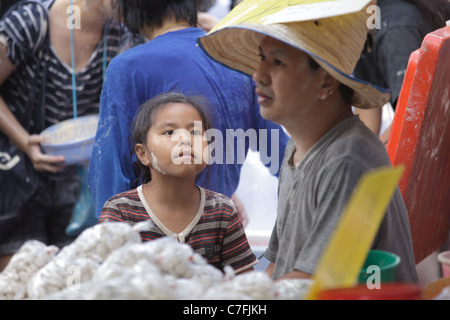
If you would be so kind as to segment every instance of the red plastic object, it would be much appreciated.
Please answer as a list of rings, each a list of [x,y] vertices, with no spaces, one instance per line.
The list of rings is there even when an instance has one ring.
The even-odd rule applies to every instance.
[[[450,27],[446,27],[428,34],[425,38],[420,49],[411,55],[408,67],[392,125],[387,149],[393,165],[404,164],[405,171],[399,183],[399,187],[403,195],[410,220],[416,264],[442,246],[448,237],[450,228],[450,61]]]
[[[419,285],[402,283],[396,283],[386,284],[382,283],[380,289],[370,289],[365,285],[360,285],[355,287],[325,290],[319,293],[318,299],[321,300],[422,300],[423,298],[422,290]]]
[[[396,164],[401,163],[405,166],[405,170],[399,182],[399,187],[403,195],[406,188],[406,184],[408,180],[411,167],[414,155],[415,148],[420,131],[425,110],[425,105],[420,105],[416,104],[413,108],[409,108],[407,116],[407,104],[410,97],[411,90],[419,57],[420,50],[417,50],[411,54],[396,108],[394,119],[392,124],[387,146],[387,150],[392,164]],[[415,113],[416,117],[412,118],[410,113]],[[417,91],[416,86],[413,91]]]

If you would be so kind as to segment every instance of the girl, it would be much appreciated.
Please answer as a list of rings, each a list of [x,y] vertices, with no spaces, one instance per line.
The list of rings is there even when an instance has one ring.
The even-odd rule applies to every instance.
[[[130,191],[121,193],[108,200],[105,204],[100,217],[100,222],[111,221],[122,221],[137,222],[151,218],[155,225],[150,231],[142,233],[142,240],[147,241],[167,236],[188,244],[211,264],[220,269],[227,265],[232,266],[237,273],[244,271],[251,270],[258,261],[251,250],[235,207],[232,201],[224,195],[196,186],[195,181],[197,174],[206,168],[207,160],[207,143],[202,134],[212,127],[202,104],[197,98],[187,97],[178,93],[164,93],[156,96],[142,105],[135,116],[132,131],[133,148],[141,168],[145,169],[144,184]]]
[[[131,157],[126,156],[129,150],[130,123],[140,105],[158,94],[173,90],[187,94],[204,96],[211,104],[211,112],[216,118],[215,127],[225,137],[228,130],[255,131],[259,142],[255,151],[260,151],[260,158],[273,175],[277,176],[288,138],[282,127],[262,118],[254,91],[254,83],[251,78],[212,61],[203,51],[196,41],[206,33],[201,29],[196,27],[197,11],[194,0],[167,0],[163,1],[117,0],[119,16],[130,31],[136,36],[141,34],[150,41],[142,45],[133,47],[114,59],[108,68],[101,101],[98,129],[93,149],[89,170],[89,188],[96,207],[96,216],[99,217],[105,201],[114,195],[137,187],[134,183],[136,178]],[[243,161],[237,154],[247,154],[250,148],[250,143],[229,145],[221,154],[215,154],[216,161],[207,166],[211,179],[203,172],[199,174],[196,181],[199,186],[221,193],[235,200]],[[241,221],[245,222],[245,210],[240,210],[238,205]],[[122,173],[118,176],[112,177],[110,173],[117,170]]]

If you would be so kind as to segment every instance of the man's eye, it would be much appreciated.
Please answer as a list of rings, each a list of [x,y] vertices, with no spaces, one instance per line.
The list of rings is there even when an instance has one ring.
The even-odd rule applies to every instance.
[[[283,62],[277,59],[274,59],[274,64],[277,65],[282,65],[283,63]]]
[[[261,53],[257,56],[259,56],[261,61],[264,61],[265,59],[266,58],[264,54]]]
[[[173,135],[174,131],[175,130],[168,130],[162,133],[165,135]]]

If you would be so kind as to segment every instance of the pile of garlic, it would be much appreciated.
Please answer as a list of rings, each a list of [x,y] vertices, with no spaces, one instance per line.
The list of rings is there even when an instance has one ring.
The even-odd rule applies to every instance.
[[[138,243],[142,242],[139,232],[147,229],[151,226],[151,222],[146,222],[132,226],[126,223],[121,223],[109,222],[96,225],[83,231],[71,244],[60,250],[57,255],[37,272],[29,281],[27,291],[29,299],[40,299],[71,286],[90,281],[105,259],[115,250],[127,244]]]
[[[42,251],[50,248],[36,242],[32,243],[36,250],[28,250],[31,244],[27,243],[15,256],[8,267],[9,271],[5,277],[12,272],[19,274],[23,273],[23,268],[27,269],[27,275],[20,279],[11,278],[8,287],[12,286],[14,294],[0,296],[0,299],[40,299],[69,300],[154,299],[184,299],[188,300],[215,299],[298,299],[305,295],[309,284],[293,286],[291,282],[273,282],[264,272],[256,271],[236,275],[231,267],[226,267],[223,273],[211,265],[189,246],[167,237],[143,243],[138,232],[149,229],[149,223],[142,223],[131,226],[125,223],[111,222],[97,225],[86,230],[71,244],[58,252],[52,247],[52,256],[44,255]],[[32,268],[16,262],[23,259],[28,254],[29,261],[34,260],[37,264]],[[0,276],[0,293],[3,291],[3,272]],[[14,286],[23,288],[19,291],[14,291]]]
[[[27,295],[27,284],[32,276],[48,262],[53,259],[58,250],[57,246],[47,246],[39,241],[34,240],[25,243],[13,257],[2,273],[0,273],[0,300],[19,300],[24,299]]]

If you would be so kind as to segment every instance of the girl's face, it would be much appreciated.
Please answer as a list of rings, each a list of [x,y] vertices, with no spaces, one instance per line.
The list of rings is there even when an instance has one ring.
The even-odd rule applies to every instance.
[[[208,158],[208,143],[203,138],[204,131],[201,117],[199,113],[195,108],[188,104],[182,103],[170,103],[157,111],[154,118],[154,122],[148,131],[146,145],[137,144],[135,149],[136,154],[143,165],[149,166],[153,177],[158,174],[180,177],[194,177],[205,168]]]

